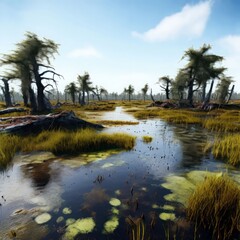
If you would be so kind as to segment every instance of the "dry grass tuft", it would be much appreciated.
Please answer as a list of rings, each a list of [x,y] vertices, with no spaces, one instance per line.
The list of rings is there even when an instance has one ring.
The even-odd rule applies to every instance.
[[[196,189],[193,194],[189,198],[188,205],[186,211],[188,219],[196,223],[196,228],[200,226],[212,231],[214,239],[231,239],[235,231],[240,231],[240,191],[239,186],[228,177],[224,175],[219,177],[214,176],[206,178],[205,181],[198,185]]]
[[[220,139],[215,140],[215,141],[213,144],[212,152],[215,157],[219,157],[226,158],[229,164],[233,165],[234,166],[240,165],[240,134],[236,134],[232,135],[229,135],[224,137]]]
[[[150,136],[144,136],[142,137],[143,141],[143,142],[148,143],[152,142],[153,138]]]

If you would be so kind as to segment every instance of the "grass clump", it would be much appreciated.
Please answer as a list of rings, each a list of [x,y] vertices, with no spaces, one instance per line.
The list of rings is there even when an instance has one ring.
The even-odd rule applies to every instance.
[[[226,158],[229,164],[236,166],[240,165],[240,134],[235,134],[233,135],[229,135],[224,137],[220,139],[215,140],[214,144],[213,142],[212,152],[215,157],[219,157]]]
[[[197,227],[203,227],[212,231],[214,239],[232,239],[234,233],[240,230],[240,190],[238,185],[225,175],[219,177],[213,176],[205,178],[205,181],[199,184],[193,194],[189,197],[188,204],[186,210],[187,216],[189,220],[194,221]]]
[[[15,154],[19,149],[19,145],[20,139],[18,136],[10,136],[5,134],[1,134],[3,135],[0,135],[0,169],[2,165],[2,167],[6,167],[11,160]]]
[[[22,137],[7,135],[0,135],[0,165],[9,163],[14,155],[18,151],[22,152],[41,151],[50,151],[56,155],[63,154],[79,154],[85,152],[91,152],[114,149],[122,149],[129,150],[134,147],[135,141],[135,137],[127,134],[119,133],[110,134],[106,133],[99,132],[92,130],[88,129],[84,129],[76,132],[56,131],[44,131],[36,136],[30,136]]]
[[[150,136],[143,136],[142,138],[143,142],[148,143],[152,142],[153,138]]]

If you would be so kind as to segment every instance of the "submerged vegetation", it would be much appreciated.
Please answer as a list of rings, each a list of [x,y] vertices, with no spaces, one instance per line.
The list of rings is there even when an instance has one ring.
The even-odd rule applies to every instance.
[[[210,176],[205,179],[205,181],[198,185],[196,189],[193,194],[189,198],[188,204],[186,210],[188,219],[194,222],[198,227],[200,226],[212,230],[214,239],[231,239],[235,231],[240,231],[240,190],[239,186],[228,177],[224,175],[220,177],[214,176]]]
[[[131,136],[127,134],[118,133],[110,134],[98,132],[88,129],[80,130],[76,132],[56,131],[45,131],[36,136],[31,136],[21,137],[9,135],[4,134],[0,135],[0,161],[1,165],[6,166],[7,163],[11,161],[12,158],[17,151],[23,152],[40,151],[49,151],[57,155],[60,154],[78,154],[84,152],[89,152],[105,150],[112,149],[124,149],[129,150],[134,147],[135,141],[135,137]]]

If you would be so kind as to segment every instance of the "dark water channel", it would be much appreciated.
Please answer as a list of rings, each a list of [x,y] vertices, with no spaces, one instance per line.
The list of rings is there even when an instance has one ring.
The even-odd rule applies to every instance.
[[[184,217],[183,206],[180,201],[172,201],[164,196],[171,194],[171,190],[161,185],[170,176],[182,177],[187,173],[197,171],[210,171],[223,172],[227,171],[236,177],[240,172],[220,161],[216,161],[210,154],[203,154],[202,148],[205,143],[215,137],[206,131],[192,126],[182,126],[170,125],[158,119],[140,121],[138,125],[130,125],[105,128],[105,132],[123,132],[136,135],[136,147],[130,151],[87,154],[72,158],[68,157],[57,158],[50,153],[34,153],[27,155],[17,155],[9,169],[0,174],[0,239],[94,239],[131,239],[132,230],[126,220],[127,216],[134,220],[144,218],[145,230],[145,239],[175,239],[194,239],[194,232]],[[108,120],[118,120],[137,121],[131,115],[124,113],[123,108],[118,108],[113,112],[105,113],[102,118]],[[47,213],[46,217],[52,217],[47,223],[36,224],[37,216]],[[145,135],[153,137],[152,143],[144,143],[141,138]],[[204,233],[198,239],[207,239]]]

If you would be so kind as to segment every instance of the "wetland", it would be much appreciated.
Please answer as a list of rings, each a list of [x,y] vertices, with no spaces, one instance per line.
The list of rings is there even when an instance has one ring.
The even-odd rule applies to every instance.
[[[107,124],[100,134],[113,134],[117,133],[133,135],[135,139],[135,145],[128,149],[114,149],[76,154],[54,154],[48,151],[17,152],[10,163],[0,171],[0,239],[60,239],[64,240],[75,239],[212,239],[212,231],[196,225],[187,218],[186,209],[189,198],[196,188],[196,186],[210,176],[219,178],[226,174],[240,187],[239,168],[228,164],[224,158],[215,158],[211,151],[203,151],[205,146],[213,141],[219,134],[195,124],[182,124],[170,122],[155,116],[147,119],[136,119],[129,109],[119,106],[112,111],[98,113],[86,112],[94,121]],[[232,238],[239,239],[239,232],[234,228]],[[114,121],[122,121],[122,124],[114,124]]]

